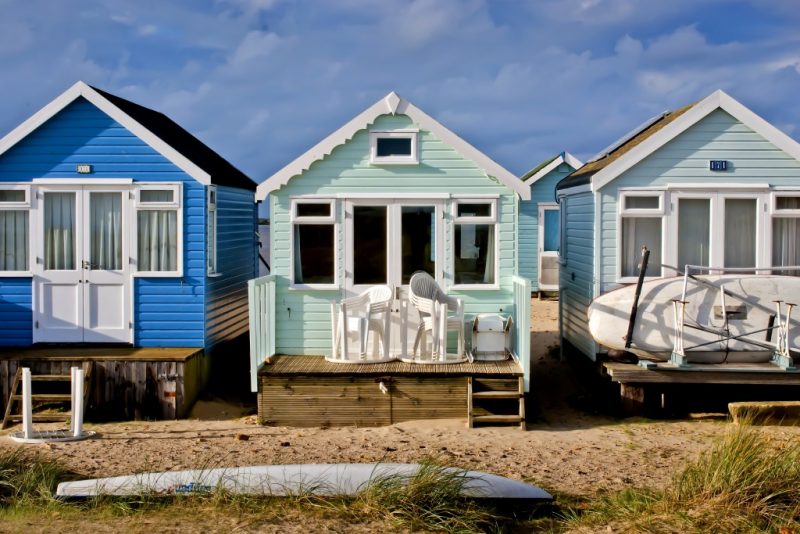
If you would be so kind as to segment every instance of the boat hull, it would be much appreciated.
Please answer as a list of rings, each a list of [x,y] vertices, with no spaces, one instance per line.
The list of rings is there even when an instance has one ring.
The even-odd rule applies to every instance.
[[[775,300],[781,300],[787,303],[800,303],[800,277],[762,275],[705,275],[695,277],[702,282],[690,280],[687,285],[683,339],[685,352],[689,362],[700,363],[761,363],[771,360],[778,331],[766,331],[771,323],[777,324]],[[635,285],[626,286],[603,294],[592,302],[588,310],[589,330],[596,342],[609,349],[630,352],[642,358],[663,361],[669,360],[673,350],[675,321],[672,301],[682,299],[684,284],[683,276],[646,281],[642,287],[630,348],[625,347],[631,309],[635,295]],[[789,334],[791,349],[800,346],[800,330],[792,318]],[[726,326],[722,305],[722,289],[725,290],[725,311],[728,335],[724,333]],[[730,338],[760,330],[760,332],[738,339]],[[703,331],[688,325],[695,325],[714,332]],[[781,314],[785,315],[786,303]]]

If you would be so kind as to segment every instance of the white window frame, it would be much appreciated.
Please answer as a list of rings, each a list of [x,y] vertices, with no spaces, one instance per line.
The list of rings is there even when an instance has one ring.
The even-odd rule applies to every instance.
[[[337,203],[335,198],[308,198],[298,197],[291,199],[290,207],[289,264],[289,288],[293,290],[336,290],[340,288],[339,277],[339,264],[340,252],[339,225],[337,215]],[[295,283],[294,226],[303,224],[330,224],[333,228],[333,247],[334,251],[333,266],[333,283],[328,284],[314,283]],[[297,208],[298,204],[326,204],[330,206],[330,216],[297,216]]]
[[[134,260],[135,268],[132,276],[142,278],[176,278],[183,277],[184,235],[182,189],[182,183],[136,182],[134,186],[133,194],[135,201],[135,211],[133,224],[131,224],[132,246],[131,255]],[[177,225],[177,259],[175,271],[139,271],[138,254],[138,211],[155,211],[157,210],[164,211],[176,211]],[[173,190],[173,202],[141,202],[141,192],[145,190]]]
[[[370,163],[374,165],[414,165],[419,164],[418,135],[419,130],[415,129],[400,129],[396,130],[376,130],[370,131],[369,137],[370,141]],[[411,151],[411,155],[377,156],[377,145],[379,139],[390,139],[392,138],[406,138],[410,139]]]
[[[218,238],[217,215],[218,193],[217,187],[213,185],[208,185],[206,192],[206,234],[207,276],[215,277],[221,274],[218,270]]]
[[[770,249],[765,253],[768,266],[773,267],[772,261],[773,255],[772,244],[773,246],[773,223],[774,219],[783,219],[787,218],[794,219],[800,219],[800,209],[777,209],[777,198],[782,197],[791,197],[800,198],[800,190],[783,189],[772,191],[770,194],[768,211],[765,223],[766,235],[766,241],[765,246]],[[771,271],[775,274],[785,274],[780,271]]]
[[[474,197],[476,198],[462,198],[454,199],[451,203],[451,224],[450,232],[452,240],[449,268],[452,282],[451,289],[458,291],[470,291],[493,290],[499,289],[500,240],[498,218],[498,198],[491,198]],[[455,227],[460,224],[488,224],[493,225],[494,247],[494,282],[490,284],[479,283],[465,284],[456,284],[455,279]],[[490,216],[458,216],[458,206],[462,204],[491,204]]]
[[[5,211],[24,211],[28,212],[28,270],[0,271],[0,278],[21,277],[28,277],[32,276],[32,266],[35,259],[34,248],[32,245],[32,238],[34,230],[31,211],[32,204],[31,199],[31,184],[25,183],[1,183],[0,190],[21,191],[25,191],[25,199],[21,202],[0,202],[0,210]]]
[[[661,218],[661,257],[663,263],[667,263],[665,254],[668,249],[666,245],[668,232],[666,230],[667,221],[666,212],[666,192],[662,190],[651,190],[634,190],[620,191],[618,197],[616,241],[617,245],[616,264],[615,272],[617,283],[628,283],[637,282],[638,276],[622,276],[622,249],[623,218]],[[640,208],[630,209],[625,208],[626,199],[632,197],[659,197],[659,208],[650,208],[644,209]],[[646,275],[645,280],[657,279],[663,275],[663,268],[659,267],[658,275]]]

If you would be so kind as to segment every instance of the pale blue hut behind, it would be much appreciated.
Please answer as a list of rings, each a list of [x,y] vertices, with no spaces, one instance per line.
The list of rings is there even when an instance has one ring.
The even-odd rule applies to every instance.
[[[520,202],[519,237],[520,275],[530,280],[532,292],[557,292],[559,283],[558,278],[558,248],[560,244],[560,220],[559,209],[556,199],[556,186],[559,181],[575,170],[581,167],[582,163],[568,152],[563,152],[544,161],[521,177],[522,181],[531,188],[531,199]]]
[[[720,90],[700,101],[652,118],[560,182],[556,189],[561,208],[562,231],[560,253],[560,328],[562,347],[571,346],[594,360],[605,351],[592,340],[587,325],[587,308],[594,297],[636,280],[641,246],[646,245],[651,251],[648,277],[674,276],[679,265],[709,265],[713,267],[754,267],[791,266],[800,264],[800,188],[800,144]]]

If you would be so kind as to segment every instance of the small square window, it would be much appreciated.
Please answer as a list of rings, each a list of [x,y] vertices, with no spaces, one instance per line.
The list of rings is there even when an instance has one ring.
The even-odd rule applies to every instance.
[[[488,203],[464,203],[462,202],[457,204],[457,217],[492,217],[492,204]]]
[[[625,209],[660,209],[660,196],[625,196]]]
[[[325,203],[297,203],[296,208],[296,217],[331,217],[331,204],[327,202]]]
[[[418,159],[417,138],[418,132],[415,130],[394,130],[390,131],[374,131],[370,132],[370,162],[373,164],[418,164]]]
[[[0,203],[22,203],[26,202],[26,191],[18,189],[14,190],[9,190],[0,190]]]
[[[140,203],[172,203],[174,199],[174,192],[171,190],[163,190],[150,189],[146,190],[142,190],[140,194]]]

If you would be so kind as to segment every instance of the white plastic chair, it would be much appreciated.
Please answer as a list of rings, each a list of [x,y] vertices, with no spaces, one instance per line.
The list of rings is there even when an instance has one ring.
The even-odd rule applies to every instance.
[[[424,272],[418,272],[412,275],[409,284],[409,300],[420,316],[420,322],[414,343],[413,356],[413,362],[423,362],[421,344],[423,348],[427,345],[426,335],[430,331],[432,340],[432,349],[429,361],[436,362],[445,362],[447,358],[447,333],[451,330],[457,331],[458,337],[458,349],[457,356],[461,362],[464,358],[465,331],[464,322],[464,300],[446,295],[438,285],[433,277]],[[420,357],[416,356],[420,349]]]
[[[393,292],[390,287],[383,285],[373,287],[357,296],[341,300],[339,303],[331,302],[332,333],[332,354],[330,360],[338,362],[371,362],[391,360],[389,352],[391,306],[393,301]],[[375,332],[381,344],[381,354],[379,358],[367,358],[368,332]],[[349,359],[349,336],[356,332],[359,342],[358,360]]]

